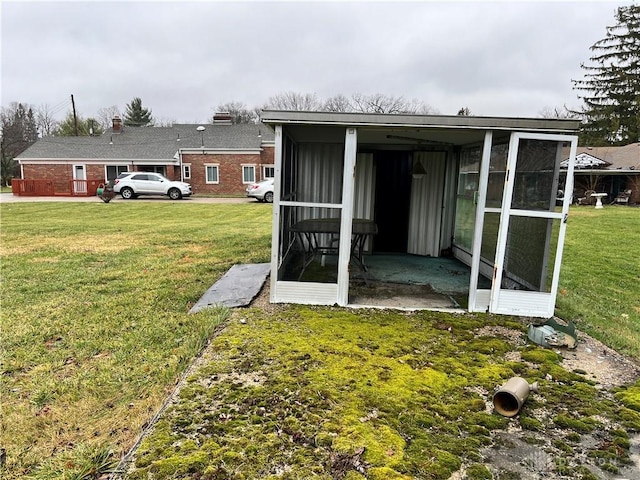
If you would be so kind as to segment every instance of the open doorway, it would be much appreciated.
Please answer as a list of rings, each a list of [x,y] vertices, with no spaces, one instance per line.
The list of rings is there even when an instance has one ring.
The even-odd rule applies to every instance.
[[[372,248],[364,258],[366,264],[363,269],[358,265],[350,264],[349,305],[412,308],[458,309],[466,306],[469,289],[470,268],[449,255],[442,256],[441,250],[450,251],[441,241],[443,222],[453,221],[453,216],[443,218],[443,200],[449,155],[448,150],[377,150],[372,154],[375,167],[375,201],[372,216],[377,226],[377,234],[372,237]],[[452,168],[451,175],[457,173]]]
[[[412,162],[410,152],[402,151],[380,151],[375,154],[374,159],[376,167],[376,178],[374,219],[378,228],[378,232],[373,241],[373,253],[406,253],[408,243],[409,217],[411,193],[411,178]]]

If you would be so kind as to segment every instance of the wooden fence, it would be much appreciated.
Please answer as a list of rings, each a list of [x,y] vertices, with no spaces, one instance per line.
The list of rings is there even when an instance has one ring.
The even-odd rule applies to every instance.
[[[13,179],[11,183],[13,194],[19,196],[96,196],[98,186],[105,182],[96,180],[68,180],[61,184],[50,180],[31,180]]]

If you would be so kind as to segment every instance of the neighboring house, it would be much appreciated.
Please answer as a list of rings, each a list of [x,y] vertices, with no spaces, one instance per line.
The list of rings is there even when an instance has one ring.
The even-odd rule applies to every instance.
[[[640,142],[624,146],[588,147],[578,147],[577,151],[574,174],[574,187],[573,194],[575,202],[584,196],[586,191],[590,190],[607,194],[606,202],[613,202],[619,194],[631,191],[631,195],[625,203],[634,204],[640,203]],[[562,169],[566,169],[568,152],[565,148],[564,156],[565,160],[561,164]]]
[[[173,180],[182,180],[191,184],[195,194],[244,195],[246,185],[273,176],[273,131],[261,124],[245,124],[233,125],[228,115],[216,114],[213,124],[206,125],[190,124],[177,124],[170,127],[125,127],[119,118],[114,118],[112,128],[100,136],[66,137],[43,137],[16,158],[20,166],[22,179],[12,181],[15,195],[94,195],[99,184],[108,182],[124,171],[150,171],[160,173]]]
[[[427,286],[413,297],[421,299],[436,295],[460,298],[460,291],[427,289],[432,284],[427,273],[445,279],[468,278],[458,305],[469,311],[550,318],[554,312],[569,201],[565,200],[560,211],[555,206],[564,143],[573,146],[568,171],[572,175],[579,122],[574,120],[453,116],[405,115],[282,111],[262,111],[261,120],[275,131],[275,173],[270,295],[272,302],[377,307],[382,293],[412,268],[412,277],[404,283]],[[381,288],[372,264],[385,257],[386,267],[395,276]],[[401,293],[399,306],[414,308],[407,293]],[[444,308],[434,303],[427,308]]]

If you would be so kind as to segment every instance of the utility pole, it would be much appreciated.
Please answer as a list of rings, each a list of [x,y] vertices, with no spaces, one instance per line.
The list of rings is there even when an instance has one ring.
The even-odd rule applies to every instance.
[[[74,123],[75,136],[78,136],[78,128],[76,111],[75,106],[74,97],[72,93],[71,95],[72,109],[73,113]]]

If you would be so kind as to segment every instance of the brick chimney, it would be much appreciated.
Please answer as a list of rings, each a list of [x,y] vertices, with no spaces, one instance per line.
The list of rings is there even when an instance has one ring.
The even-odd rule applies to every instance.
[[[122,131],[122,121],[120,117],[116,115],[112,120],[112,132],[115,133],[121,133]]]
[[[213,117],[213,123],[216,124],[232,124],[232,115],[228,112],[216,112]]]

